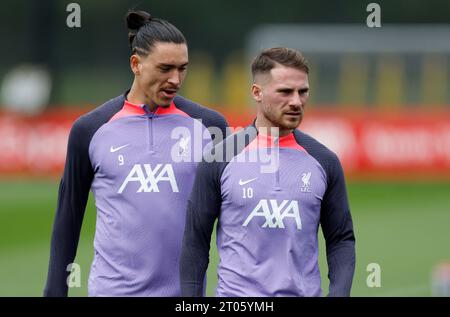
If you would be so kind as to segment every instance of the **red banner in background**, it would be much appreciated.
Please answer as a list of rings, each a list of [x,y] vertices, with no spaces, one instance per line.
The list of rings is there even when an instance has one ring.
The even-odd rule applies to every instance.
[[[366,176],[384,178],[409,177],[442,177],[450,179],[450,113],[444,113],[439,115],[426,113],[399,113],[395,114],[365,113],[353,114],[338,112],[311,112],[307,113],[300,129],[314,137],[335,152],[339,157],[347,174],[351,176]],[[25,117],[5,113],[0,115],[0,175],[60,175],[64,166],[68,135],[71,126],[80,113],[60,111],[48,113],[37,117]],[[229,113],[225,115],[232,126],[246,126],[253,120],[250,115],[233,115]]]
[[[4,113],[0,115],[0,174],[7,175],[30,175],[37,176],[53,174],[54,175],[60,175],[64,166],[68,136],[72,125],[79,113],[60,111],[56,112],[50,112],[40,116],[32,117],[21,116],[14,114],[6,114]]]
[[[450,178],[450,113],[442,116],[413,114],[399,114],[384,115],[380,114],[352,116],[346,115],[312,115],[305,120],[304,124],[301,128],[326,145],[339,156],[346,172],[351,173],[383,178],[391,176],[398,176],[411,178],[428,176],[432,177],[441,176]]]

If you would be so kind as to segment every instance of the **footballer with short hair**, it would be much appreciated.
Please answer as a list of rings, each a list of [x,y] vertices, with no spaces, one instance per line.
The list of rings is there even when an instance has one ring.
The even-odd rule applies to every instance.
[[[318,230],[320,225],[324,234],[329,272],[329,296],[349,296],[355,267],[355,239],[343,171],[337,156],[323,145],[297,128],[302,120],[309,95],[309,67],[304,57],[296,50],[282,47],[265,50],[256,57],[252,65],[253,82],[252,95],[257,105],[256,120],[249,126],[228,137],[214,148],[210,157],[199,165],[192,193],[189,199],[185,232],[180,263],[182,296],[201,296],[203,292],[203,279],[208,263],[210,241],[214,223],[217,218],[217,245],[219,254],[217,296],[235,297],[286,296],[322,296],[321,279],[318,262]],[[260,154],[270,152],[276,163],[271,171],[261,169],[265,163]]]

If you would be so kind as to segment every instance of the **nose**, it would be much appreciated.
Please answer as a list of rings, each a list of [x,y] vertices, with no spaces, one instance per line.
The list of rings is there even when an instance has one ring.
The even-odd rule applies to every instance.
[[[168,80],[169,83],[175,86],[179,86],[181,82],[181,74],[178,70],[174,70],[170,75],[169,79]]]
[[[294,92],[293,97],[291,100],[291,107],[297,110],[303,108],[303,101],[299,93],[295,93]]]

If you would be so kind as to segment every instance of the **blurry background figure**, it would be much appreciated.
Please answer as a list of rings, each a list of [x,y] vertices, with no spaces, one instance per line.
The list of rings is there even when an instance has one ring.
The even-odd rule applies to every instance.
[[[63,167],[69,130],[74,120],[120,91],[125,91],[132,79],[128,61],[129,49],[125,42],[124,14],[129,8],[146,9],[173,22],[182,29],[189,43],[190,71],[179,94],[222,112],[232,126],[245,126],[253,117],[254,109],[250,92],[250,61],[260,49],[276,46],[289,46],[301,50],[310,62],[310,102],[300,129],[316,138],[338,154],[345,170],[356,237],[357,262],[352,296],[434,296],[430,277],[436,264],[450,260],[450,207],[450,14],[450,1],[428,0],[426,7],[421,0],[399,1],[374,1],[381,6],[381,28],[370,28],[366,25],[368,1],[305,1],[301,0],[207,1],[146,1],[124,0],[119,2],[78,0],[81,10],[81,28],[67,27],[67,5],[73,1],[48,0],[36,1],[3,0],[0,15],[0,34],[2,41],[0,62],[0,295],[40,296],[47,272],[48,248],[56,204],[58,179]],[[72,296],[87,295],[87,279],[92,258],[95,215],[94,202],[91,198],[87,208],[77,259],[81,269],[81,287],[69,290]],[[366,283],[368,263],[378,263],[381,269],[381,287],[369,288]],[[217,278],[214,267],[217,259],[213,240],[211,269],[208,273],[208,294],[212,296]],[[322,276],[327,274],[324,254],[320,253]],[[323,238],[319,250],[324,250]]]
[[[434,268],[432,276],[432,292],[433,296],[450,297],[450,261],[448,262],[443,262],[439,264]]]
[[[1,87],[1,101],[6,109],[26,114],[38,114],[49,104],[51,88],[51,76],[46,68],[33,65],[19,65],[5,75]]]

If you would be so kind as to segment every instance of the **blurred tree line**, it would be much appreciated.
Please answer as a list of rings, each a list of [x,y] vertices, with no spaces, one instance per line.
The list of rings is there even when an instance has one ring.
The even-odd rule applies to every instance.
[[[55,104],[100,102],[119,93],[130,84],[132,78],[128,64],[129,52],[124,17],[128,9],[133,8],[146,10],[156,17],[160,17],[168,20],[180,28],[187,38],[193,57],[210,64],[214,72],[225,73],[233,69],[233,57],[227,69],[224,65],[244,47],[246,38],[250,31],[260,24],[271,23],[365,23],[367,15],[366,8],[368,3],[377,2],[382,6],[382,23],[450,23],[450,1],[431,0],[427,1],[415,0],[368,1],[362,0],[351,1],[253,0],[248,1],[236,0],[201,0],[143,1],[131,0],[111,1],[17,0],[3,0],[0,13],[0,31],[2,42],[0,65],[0,77],[14,65],[20,63],[37,63],[46,65],[51,69],[54,85],[51,103]],[[67,13],[66,8],[70,2],[78,3],[81,8],[81,28],[67,28],[66,23]],[[206,52],[208,56],[202,56]]]

